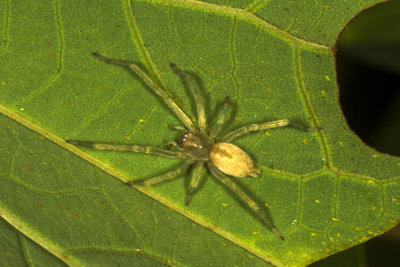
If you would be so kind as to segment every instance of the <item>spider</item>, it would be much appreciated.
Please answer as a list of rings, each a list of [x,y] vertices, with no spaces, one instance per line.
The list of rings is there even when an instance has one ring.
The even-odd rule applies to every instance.
[[[176,152],[169,149],[161,149],[156,147],[120,144],[112,144],[73,140],[69,140],[65,142],[75,145],[101,150],[126,151],[137,153],[152,154],[164,157],[181,159],[185,161],[176,169],[154,177],[142,180],[133,180],[125,183],[129,185],[148,186],[171,180],[187,170],[190,165],[194,165],[193,174],[186,194],[185,205],[189,204],[195,191],[199,184],[202,170],[206,165],[213,176],[220,182],[226,186],[253,211],[258,218],[277,236],[284,241],[284,237],[264,212],[262,208],[229,177],[258,177],[260,172],[248,154],[240,148],[230,142],[235,139],[251,132],[287,126],[292,126],[300,130],[307,131],[315,130],[312,128],[299,125],[286,119],[282,119],[259,124],[251,124],[234,130],[219,138],[217,137],[225,121],[230,105],[229,98],[225,99],[224,104],[218,115],[216,123],[208,131],[203,99],[192,75],[181,70],[172,63],[169,63],[174,73],[182,77],[191,91],[195,100],[198,119],[198,128],[195,127],[192,121],[184,111],[176,104],[174,100],[134,63],[120,60],[107,58],[97,53],[91,53],[94,57],[108,64],[118,65],[127,67],[142,79],[146,85],[154,91],[177,116],[184,126],[172,126],[176,130],[183,130],[184,133],[179,142],[169,142],[172,146],[177,147]]]

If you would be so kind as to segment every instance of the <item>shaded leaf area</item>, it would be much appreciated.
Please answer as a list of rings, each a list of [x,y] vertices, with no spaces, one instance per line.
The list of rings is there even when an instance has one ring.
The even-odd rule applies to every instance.
[[[364,241],[387,230],[398,222],[400,213],[400,159],[370,150],[348,128],[339,108],[333,55],[329,46],[334,36],[351,15],[364,8],[342,0],[338,6],[351,11],[342,15],[336,25],[328,24],[332,31],[316,40],[319,30],[297,35],[278,23],[279,29],[271,26],[272,14],[268,19],[239,8],[229,8],[216,4],[182,1],[101,1],[96,5],[82,1],[81,3],[59,2],[45,7],[27,3],[3,3],[3,30],[0,60],[7,63],[0,70],[0,111],[13,119],[1,116],[0,212],[8,222],[38,245],[68,264],[94,264],[105,262],[109,265],[135,264],[140,265],[166,264],[187,265],[236,265],[253,266],[269,264],[302,266]],[[167,126],[180,124],[171,111],[135,76],[125,68],[103,64],[90,55],[95,51],[110,57],[138,62],[157,83],[168,92],[191,117],[195,118],[194,102],[189,91],[169,68],[170,62],[195,74],[206,102],[206,114],[209,124],[213,125],[226,95],[232,99],[233,105],[221,135],[246,124],[287,118],[300,124],[321,127],[317,132],[302,132],[292,128],[275,129],[245,136],[234,142],[250,154],[263,173],[258,179],[237,179],[240,186],[262,205],[287,240],[283,242],[277,238],[244,206],[205,171],[199,190],[188,207],[184,207],[183,202],[190,175],[141,191],[125,186],[121,181],[151,177],[176,168],[180,161],[145,155],[76,149],[63,143],[63,139],[146,145],[163,147],[166,141],[179,139],[183,132],[171,131]],[[299,10],[299,21],[313,14]],[[274,5],[277,1],[261,1],[265,6]],[[319,21],[329,20],[323,12]],[[35,29],[21,26],[34,23]],[[279,1],[288,6],[291,1]],[[264,10],[260,5],[257,12]]]

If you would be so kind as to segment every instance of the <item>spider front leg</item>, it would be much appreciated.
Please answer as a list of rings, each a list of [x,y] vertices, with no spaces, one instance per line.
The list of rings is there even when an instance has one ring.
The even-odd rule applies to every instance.
[[[244,126],[233,131],[227,134],[221,138],[221,142],[229,142],[236,138],[251,132],[255,131],[259,131],[269,129],[289,126],[295,128],[299,130],[308,132],[317,130],[318,128],[311,127],[302,125],[298,123],[290,121],[287,119],[280,119],[282,120],[278,120],[259,124],[252,124]]]
[[[122,144],[116,144],[100,143],[84,141],[74,140],[66,140],[67,143],[80,146],[92,148],[97,150],[120,151],[134,152],[135,153],[152,154],[157,155],[169,158],[185,158],[184,153],[180,151],[172,151],[149,146],[128,145]]]
[[[147,85],[159,96],[160,96],[167,105],[190,131],[196,131],[191,120],[185,113],[166,92],[162,89],[155,83],[154,83],[152,79],[135,64],[131,62],[107,58],[97,53],[92,53],[93,56],[106,63],[109,64],[124,66],[128,67],[142,79],[145,83]]]
[[[273,224],[270,219],[266,216],[258,204],[253,200],[228,177],[218,170],[219,169],[210,163],[208,165],[209,169],[213,175],[215,177],[222,183],[225,185],[246,204],[249,206],[249,207],[262,221],[273,233],[281,239],[284,240],[283,235],[279,231]]]
[[[257,131],[269,129],[273,128],[284,127],[289,125],[289,120],[287,119],[281,119],[283,120],[278,120],[260,124],[252,124],[244,126],[231,132],[227,134],[221,138],[221,142],[229,142],[238,137],[254,131]]]
[[[66,140],[67,143],[80,146],[88,147],[99,150],[118,151],[124,151],[137,153],[152,154],[161,156],[169,158],[185,158],[184,152],[178,151],[171,151],[149,146],[142,146],[132,145],[116,144],[98,143],[85,141],[71,140]],[[175,170],[166,173],[155,177],[143,180],[135,180],[126,182],[126,184],[130,185],[134,184],[138,185],[147,186],[173,179],[186,170],[191,163],[186,160],[182,165]]]

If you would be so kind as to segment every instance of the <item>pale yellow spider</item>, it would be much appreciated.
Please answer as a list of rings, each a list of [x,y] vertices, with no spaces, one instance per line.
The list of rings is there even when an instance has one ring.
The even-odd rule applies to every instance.
[[[138,153],[153,154],[170,158],[179,158],[185,160],[182,165],[175,170],[148,179],[128,181],[128,185],[148,186],[173,179],[187,170],[190,165],[194,164],[194,169],[184,204],[188,205],[196,188],[199,184],[202,170],[205,164],[216,179],[225,185],[247,205],[275,235],[284,240],[283,235],[278,231],[260,206],[227,176],[240,177],[257,177],[260,173],[247,153],[237,146],[230,143],[234,139],[251,132],[286,126],[290,125],[300,130],[311,131],[316,129],[309,127],[304,127],[284,119],[258,124],[253,124],[241,127],[219,138],[216,138],[225,120],[230,106],[229,99],[227,98],[215,124],[207,132],[204,104],[203,100],[192,76],[188,73],[182,71],[171,63],[171,67],[173,71],[184,78],[192,92],[196,103],[199,129],[195,128],[192,121],[165,91],[159,87],[134,63],[107,58],[97,53],[92,53],[95,57],[108,64],[127,66],[143,80],[165,103],[176,115],[185,126],[175,126],[173,129],[184,130],[185,132],[178,144],[178,151],[174,151],[147,146],[116,144],[110,144],[73,140],[66,140],[70,144],[88,147],[101,150],[128,151]]]

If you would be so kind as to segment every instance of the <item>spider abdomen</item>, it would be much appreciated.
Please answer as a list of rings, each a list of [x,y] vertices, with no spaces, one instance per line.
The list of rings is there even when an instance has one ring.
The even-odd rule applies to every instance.
[[[253,162],[249,155],[244,151],[240,148],[230,143],[216,143],[212,148],[210,152],[209,157],[211,161],[219,170],[228,175],[236,177],[243,177],[248,176],[255,177],[259,176],[259,170],[255,167]]]

